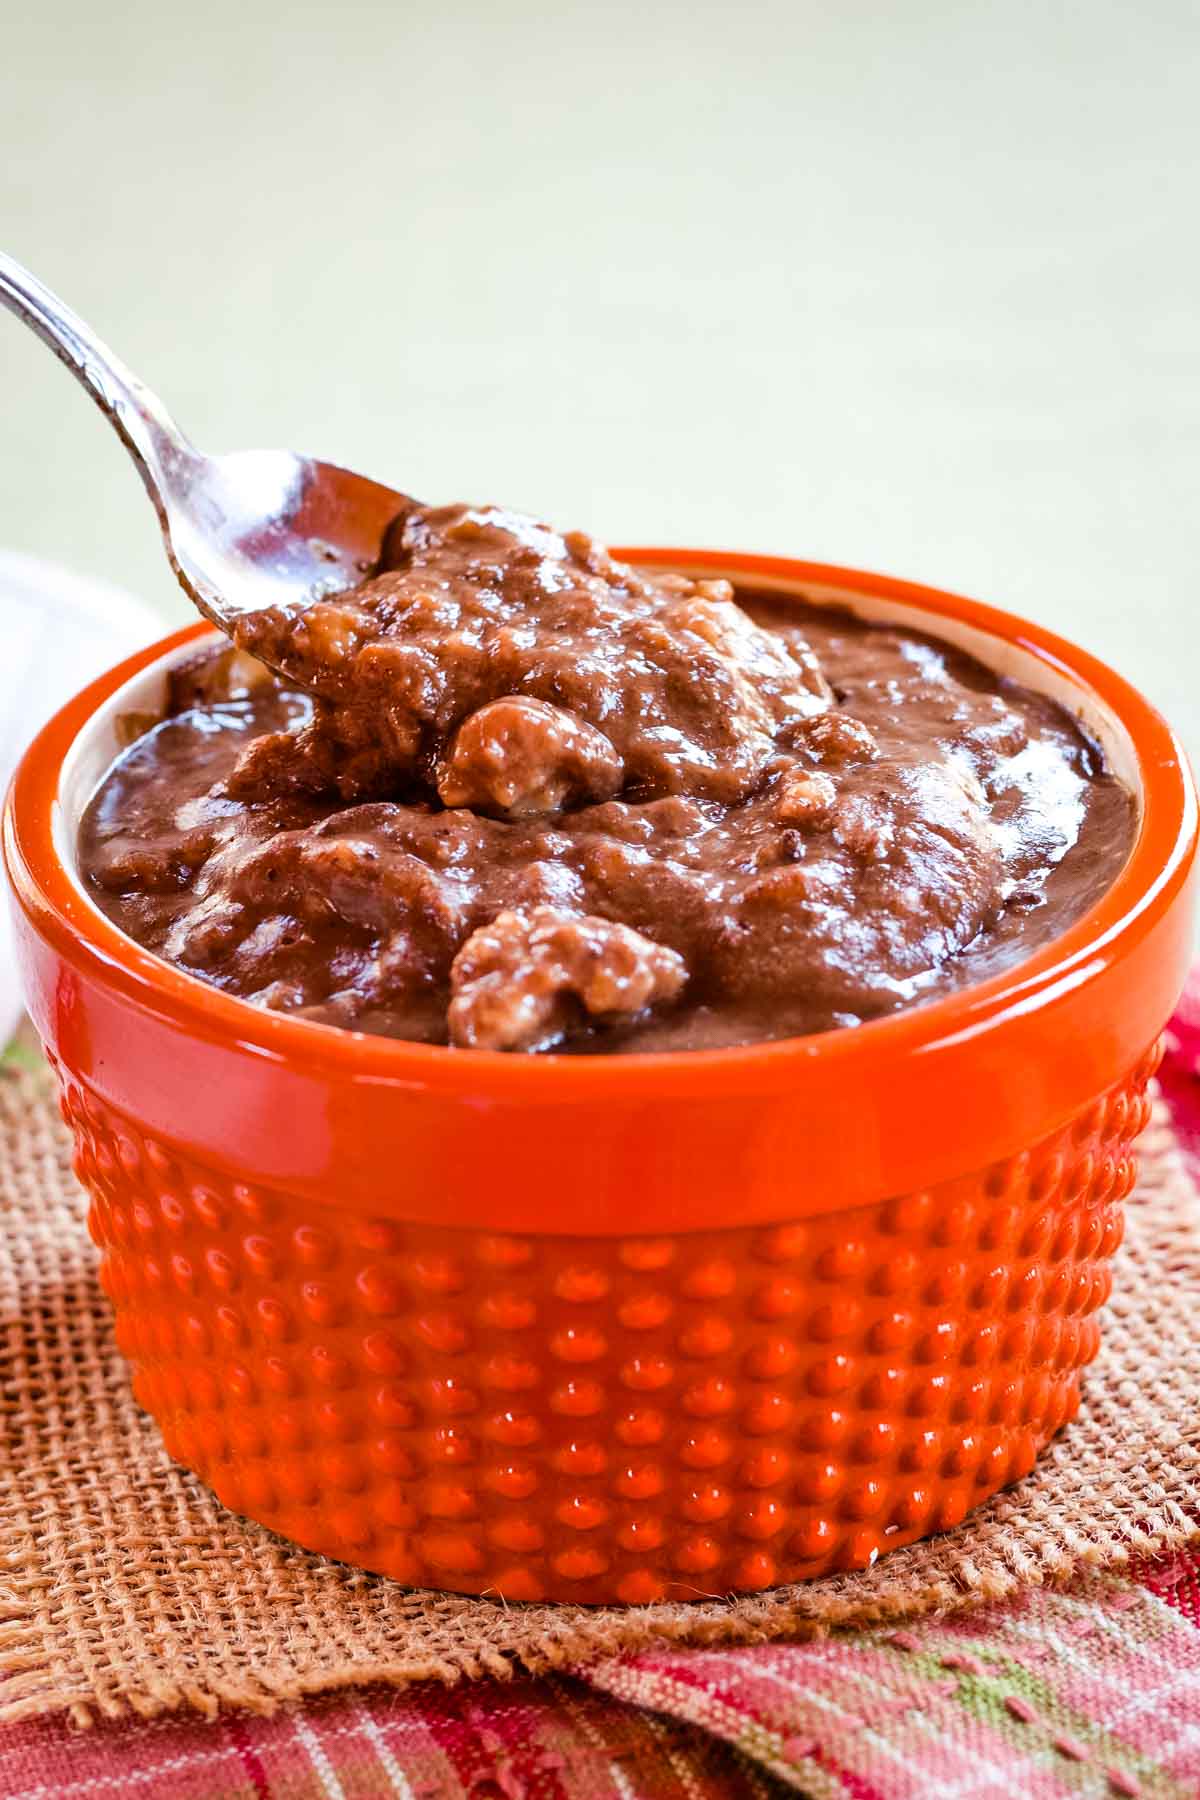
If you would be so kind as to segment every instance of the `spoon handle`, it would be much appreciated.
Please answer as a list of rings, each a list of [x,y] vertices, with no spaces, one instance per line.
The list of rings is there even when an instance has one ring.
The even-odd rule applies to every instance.
[[[164,495],[190,474],[202,460],[154,394],[117,357],[68,306],[23,266],[0,250],[0,303],[31,329],[65,364],[114,426],[136,464],[164,527],[166,515]]]

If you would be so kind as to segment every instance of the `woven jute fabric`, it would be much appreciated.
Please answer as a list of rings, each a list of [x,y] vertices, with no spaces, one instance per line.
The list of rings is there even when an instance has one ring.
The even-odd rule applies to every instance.
[[[84,1223],[85,1201],[71,1173],[69,1147],[47,1080],[33,1072],[0,1072],[0,1383],[4,1424],[0,1492],[0,1720],[67,1708],[77,1719],[237,1706],[264,1713],[287,1699],[352,1684],[539,1674],[658,1644],[750,1643],[943,1612],[1063,1578],[1084,1565],[1115,1565],[1200,1538],[1200,1347],[1200,1211],[1164,1116],[1157,1117],[1142,1145],[1142,1182],[1133,1196],[1100,1358],[1087,1376],[1084,1408],[1026,1479],[982,1507],[953,1533],[892,1553],[870,1570],[738,1599],[603,1610],[544,1605],[518,1606],[404,1588],[295,1549],[223,1509],[200,1482],[168,1459],[155,1425],[134,1403]]]

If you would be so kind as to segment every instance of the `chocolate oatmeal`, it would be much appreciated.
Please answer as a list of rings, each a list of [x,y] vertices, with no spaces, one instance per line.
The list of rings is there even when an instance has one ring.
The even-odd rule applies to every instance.
[[[81,825],[81,871],[98,904],[134,939],[194,974],[255,1004],[362,1031],[491,1050],[601,1052],[702,1048],[856,1025],[997,972],[1063,930],[1111,883],[1133,843],[1134,803],[1065,712],[935,639],[704,580],[633,571],[591,541],[495,508],[412,506],[390,527],[376,574],[348,594],[244,619],[237,644],[206,647],[172,675],[168,715],[143,733],[106,776]]]

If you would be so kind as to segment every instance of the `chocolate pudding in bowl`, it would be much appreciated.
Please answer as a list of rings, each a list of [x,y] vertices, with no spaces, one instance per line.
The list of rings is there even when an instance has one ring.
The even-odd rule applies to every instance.
[[[131,938],[190,973],[261,1008],[363,1032],[476,1049],[587,1055],[707,1049],[859,1026],[1003,972],[1070,927],[1113,882],[1134,842],[1136,801],[1089,730],[1059,704],[932,634],[718,577],[632,568],[580,533],[565,535],[499,508],[409,506],[387,531],[378,570],[357,589],[303,607],[248,615],[236,651],[219,639],[171,670],[163,719],[153,720],[107,774],[81,823],[79,868],[92,898]]]
[[[134,657],[68,705],[27,752],[6,807],[4,842],[30,1010],[53,1063],[137,1396],[161,1424],[166,1448],[236,1510],[305,1546],[413,1584],[528,1601],[679,1601],[854,1569],[960,1519],[1025,1472],[1081,1403],[1081,1374],[1095,1355],[1160,1034],[1190,959],[1195,793],[1171,730],[1118,675],[1042,629],[974,602],[864,572],[708,550],[603,551],[488,509],[407,510],[361,588],[255,624],[236,649],[198,627]]]

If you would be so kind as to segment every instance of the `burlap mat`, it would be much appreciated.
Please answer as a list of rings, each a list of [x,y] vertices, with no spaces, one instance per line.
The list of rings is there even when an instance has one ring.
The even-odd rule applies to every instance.
[[[952,1534],[890,1554],[871,1570],[738,1600],[624,1610],[503,1604],[402,1588],[297,1550],[223,1510],[197,1480],[168,1461],[155,1426],[133,1403],[84,1225],[84,1200],[70,1173],[68,1143],[44,1077],[0,1071],[0,1364],[4,1425],[0,1543],[0,1720],[68,1707],[77,1718],[237,1705],[264,1712],[283,1700],[339,1685],[538,1673],[661,1642],[746,1642],[903,1618],[1005,1595],[1019,1586],[1059,1579],[1084,1563],[1111,1565],[1200,1538],[1200,1349],[1200,1210],[1162,1115],[1148,1133],[1101,1356],[1088,1377],[1084,1409],[1026,1480],[984,1506]]]

